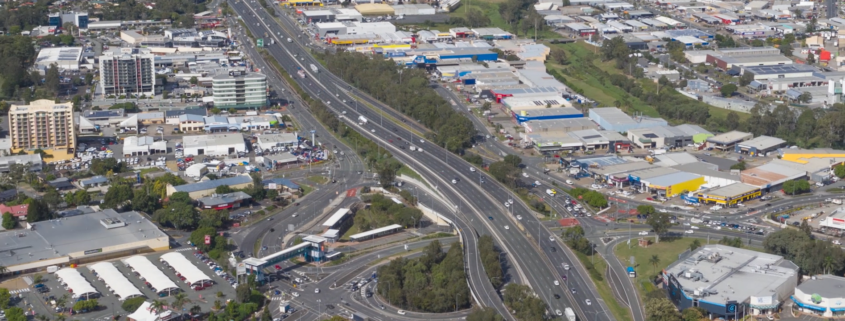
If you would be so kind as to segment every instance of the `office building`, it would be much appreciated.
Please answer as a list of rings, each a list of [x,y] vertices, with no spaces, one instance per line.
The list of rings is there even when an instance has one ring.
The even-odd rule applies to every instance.
[[[154,94],[155,82],[154,65],[154,56],[147,52],[141,52],[136,49],[126,48],[130,50],[123,50],[119,53],[105,52],[104,55],[99,57],[100,81],[100,85],[106,95],[125,95],[130,94],[145,95],[149,96]]]
[[[798,283],[799,269],[794,263],[780,256],[744,249],[711,244],[683,254],[680,259],[663,270],[664,285],[668,287],[670,299],[681,309],[692,307],[698,307],[703,309],[714,318],[737,319],[746,315],[757,315],[777,312],[779,307],[790,298]]]
[[[223,75],[217,75],[212,78],[213,102],[215,107],[222,109],[226,109],[233,108],[237,109],[254,108],[260,108],[266,106],[268,93],[267,83],[265,75],[258,73],[249,73],[247,74],[233,72]]]
[[[62,27],[64,23],[71,23],[75,26],[81,29],[88,29],[89,20],[88,13],[78,12],[68,12],[66,13],[54,13],[48,14],[48,22],[49,26],[58,27]]]
[[[56,103],[51,100],[35,100],[28,105],[11,105],[9,113],[10,136],[12,140],[12,149],[61,149],[72,151],[76,145],[73,114],[73,108],[71,103]]]

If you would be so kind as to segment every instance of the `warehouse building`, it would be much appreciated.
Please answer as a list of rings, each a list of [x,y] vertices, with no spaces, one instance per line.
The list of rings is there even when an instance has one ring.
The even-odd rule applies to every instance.
[[[263,150],[270,150],[274,147],[280,147],[291,146],[298,143],[298,135],[295,133],[281,133],[279,134],[264,134],[258,136],[256,142],[257,146]]]
[[[51,47],[49,48],[42,48],[38,53],[35,64],[40,71],[45,72],[51,65],[56,64],[58,69],[61,71],[68,70],[79,70],[79,67],[83,51],[82,47]]]
[[[798,266],[780,256],[722,245],[710,244],[684,254],[678,260],[662,271],[664,286],[668,288],[670,298],[677,306],[681,310],[696,306],[703,309],[715,318],[734,319],[744,318],[746,313],[757,314],[777,313],[783,302],[787,301],[796,288],[800,274]]]
[[[674,127],[688,135],[692,136],[693,143],[700,144],[705,142],[708,137],[715,136],[710,132],[697,125],[687,124],[683,124]]]
[[[335,21],[335,13],[330,10],[326,9],[321,9],[319,10],[306,10],[302,11],[302,15],[305,21],[309,23],[331,22]]]
[[[751,156],[757,156],[766,155],[779,149],[786,146],[787,142],[779,138],[764,135],[736,144],[735,152]]]
[[[718,171],[718,165],[714,164],[697,161],[694,163],[682,164],[673,166],[671,167],[678,170],[703,176],[705,180],[705,184],[700,188],[712,188],[726,186],[741,182],[741,178],[739,174],[735,174],[730,172]]]
[[[123,150],[123,154],[126,156],[134,156],[149,155],[159,153],[166,153],[167,151],[166,141],[161,140],[159,141],[155,141],[154,137],[148,136],[129,136],[124,139]]]
[[[749,140],[753,138],[753,134],[745,132],[733,131],[717,135],[707,138],[707,146],[716,149],[723,151],[727,151],[734,150],[737,145],[742,142]]]
[[[187,192],[192,199],[198,199],[216,194],[216,187],[226,185],[233,189],[241,189],[251,187],[253,183],[253,179],[248,175],[239,175],[237,176],[213,180],[206,180],[195,183],[175,186],[168,184],[166,189],[167,197],[177,192]]]
[[[573,118],[571,119],[554,119],[534,120],[522,123],[526,133],[539,133],[550,134],[554,133],[559,134],[591,129],[599,129],[593,122],[586,118]]]
[[[795,168],[795,163],[791,163],[787,161],[776,159],[768,163],[760,166],[745,170],[741,172],[741,181],[746,184],[756,186],[765,192],[769,192],[771,189],[779,186],[786,181],[797,179],[807,175],[806,171]]]
[[[19,164],[24,165],[27,171],[34,172],[40,172],[44,163],[42,159],[41,154],[37,153],[32,154],[18,155],[0,156],[0,173],[8,173],[13,165]]]
[[[725,186],[713,188],[699,192],[696,194],[698,202],[701,204],[712,204],[721,205],[725,207],[734,207],[745,202],[762,196],[762,190],[758,187],[738,182]]]
[[[759,66],[749,66],[745,67],[743,72],[752,74],[754,80],[761,81],[770,79],[789,78],[805,78],[814,76],[817,72],[817,69],[813,66],[801,64],[793,64],[789,65]]]
[[[246,145],[242,134],[236,133],[224,133],[222,134],[215,134],[191,136],[185,136],[183,140],[184,155],[197,155],[226,156],[246,152]]]
[[[664,126],[669,124],[665,120],[658,118],[653,118],[642,116],[635,119],[628,115],[618,108],[614,107],[603,107],[601,108],[591,108],[589,111],[589,118],[591,119],[604,129],[619,132],[625,132],[639,128],[649,128],[657,126]]]
[[[542,120],[569,119],[584,118],[582,113],[577,109],[563,105],[559,105],[547,108],[535,104],[547,102],[558,102],[563,100],[558,97],[559,101],[547,100],[538,100],[529,102],[530,98],[524,99],[510,97],[512,103],[516,100],[522,100],[526,103],[516,102],[520,105],[512,106],[506,106],[514,117],[519,123],[531,121]]]
[[[23,233],[19,230],[0,232],[0,242],[16,246],[0,250],[0,266],[5,266],[10,273],[30,273],[44,270],[49,266],[65,267],[74,264],[82,264],[111,259],[122,256],[169,249],[169,236],[139,213],[134,211],[120,213],[110,209],[104,211],[64,218],[59,221],[43,221],[29,224],[30,228]]]
[[[687,172],[677,172],[669,174],[650,178],[642,180],[647,192],[655,192],[659,196],[670,198],[680,194],[684,194],[698,190],[705,184],[705,180],[703,176]]]
[[[687,134],[683,131],[667,125],[662,126],[656,126],[648,128],[639,128],[628,130],[628,137],[633,143],[641,148],[648,149],[679,148],[692,143],[692,136]]]
[[[839,276],[826,274],[824,275],[815,275],[804,281],[796,287],[795,291],[791,298],[800,311],[806,313],[827,318],[845,316],[845,294],[842,290],[845,286],[845,278]],[[839,229],[845,228],[845,220],[841,220]]]

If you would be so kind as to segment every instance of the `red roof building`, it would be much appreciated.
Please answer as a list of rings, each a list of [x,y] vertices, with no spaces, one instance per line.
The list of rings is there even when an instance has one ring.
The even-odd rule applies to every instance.
[[[17,205],[13,206],[7,206],[4,204],[0,204],[0,214],[10,213],[14,216],[19,218],[21,217],[25,217],[27,214],[28,208],[28,204]]]

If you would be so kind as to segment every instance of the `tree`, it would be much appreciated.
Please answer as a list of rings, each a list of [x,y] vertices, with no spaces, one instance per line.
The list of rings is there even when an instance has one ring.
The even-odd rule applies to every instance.
[[[220,113],[222,111],[219,108],[215,107],[214,107],[210,109],[210,113],[213,113],[211,114],[216,115]]]
[[[189,303],[192,302],[185,293],[180,292],[174,295],[174,299],[172,305],[178,309],[181,309],[184,305]]]
[[[162,300],[156,299],[151,302],[151,309],[157,312],[162,312],[167,304],[166,302]]]
[[[132,201],[132,206],[133,210],[143,212],[149,214],[154,213],[159,207],[159,203],[157,197],[148,193],[146,189],[142,188],[134,191],[134,195]]]
[[[4,309],[4,310],[8,308],[11,299],[11,295],[8,289],[6,288],[0,288],[0,309]]]
[[[251,290],[248,284],[239,284],[236,289],[236,297],[238,302],[242,303],[249,302],[250,297],[251,293]]]
[[[50,209],[48,205],[42,200],[38,199],[33,199],[30,203],[27,209],[27,222],[36,222],[41,221],[48,220],[53,218],[53,213]]]
[[[681,317],[673,303],[667,298],[662,297],[658,298],[650,298],[645,301],[646,319],[650,321],[677,321],[681,319]]]
[[[800,179],[798,180],[794,180],[783,183],[782,188],[784,192],[789,195],[801,194],[810,191],[810,186],[809,182],[805,179]]]
[[[44,87],[51,93],[55,95],[58,92],[60,84],[60,73],[56,64],[51,64],[47,70],[45,74]]]
[[[657,212],[653,206],[651,205],[641,205],[637,206],[637,211],[639,214],[647,217]]]
[[[10,230],[16,227],[17,221],[14,216],[10,213],[6,212],[2,214],[2,227],[7,230]]]
[[[490,25],[490,19],[479,10],[474,8],[468,10],[465,14],[465,18],[467,22],[472,27],[484,27]]]
[[[657,269],[658,265],[660,262],[661,261],[658,255],[653,255],[649,258],[649,262],[652,266],[653,268],[653,272],[654,274],[654,269]]]
[[[665,234],[671,226],[671,217],[668,213],[656,212],[648,216],[646,223],[651,226],[655,233],[658,237],[663,234]]]
[[[146,297],[137,297],[135,298],[127,299],[121,304],[121,308],[125,311],[129,313],[133,313],[146,301]]]
[[[739,115],[734,111],[730,111],[727,116],[725,120],[725,127],[729,130],[734,130],[740,127],[739,119]]]
[[[840,164],[834,167],[834,175],[835,175],[840,178],[845,178],[845,164]]]
[[[226,194],[234,192],[234,191],[230,186],[226,185],[222,185],[217,187],[216,186],[215,193],[220,194]]]
[[[191,85],[197,85],[198,83],[198,78],[196,76],[192,76],[189,81]]]
[[[5,310],[5,316],[7,321],[27,321],[27,318],[24,312],[24,310],[18,307],[12,307]]]
[[[103,208],[116,208],[121,205],[128,201],[133,199],[133,190],[128,184],[124,183],[117,183],[110,186],[104,197],[103,202],[101,206]]]
[[[692,243],[691,241],[690,248],[689,246],[690,251],[694,251],[698,248],[701,247],[701,243],[698,239],[694,239]]]
[[[467,321],[504,321],[504,318],[496,312],[495,308],[485,307],[483,308],[474,309],[466,318]]]
[[[229,212],[225,210],[206,209],[201,212],[200,211],[199,226],[204,227],[208,227],[219,228],[223,226],[224,221],[228,218]]]
[[[89,73],[84,76],[85,83],[88,85],[92,85],[93,84],[93,80],[94,78],[93,74]]]
[[[750,84],[754,79],[754,75],[753,74],[749,72],[746,72],[740,77],[739,82],[740,86],[746,86]]]
[[[700,309],[695,307],[691,307],[686,309],[682,311],[681,317],[683,321],[699,321],[703,319],[704,319],[705,315]]]
[[[732,84],[724,84],[720,89],[721,94],[725,97],[729,97],[733,95],[737,90],[738,89],[736,85]]]
[[[797,100],[800,102],[807,103],[809,103],[813,100],[812,93],[805,91],[798,96]]]
[[[814,53],[811,51],[810,51],[807,56],[807,64],[811,65],[816,63],[816,61]]]
[[[741,170],[741,171],[746,169],[746,165],[745,161],[741,161],[737,163],[732,165],[730,168],[730,169],[734,169]]]

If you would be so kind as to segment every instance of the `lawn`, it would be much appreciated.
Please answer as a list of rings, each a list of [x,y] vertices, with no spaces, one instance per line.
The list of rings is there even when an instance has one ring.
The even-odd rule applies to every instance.
[[[320,184],[325,184],[328,182],[328,178],[327,178],[323,176],[310,176],[306,178],[308,180],[315,183]]]
[[[505,2],[505,0],[484,0],[482,1],[474,1],[462,2],[459,7],[449,14],[450,17],[461,18],[465,18],[466,12],[476,9],[484,13],[484,15],[490,19],[490,25],[486,27],[497,27],[510,32],[516,32],[501,16],[499,12],[499,4]],[[452,25],[445,23],[433,23],[421,28],[443,31],[447,31],[452,28],[465,26]],[[562,38],[563,36],[551,30],[547,29],[537,33],[537,39],[553,39]],[[523,38],[534,38],[534,29],[530,28],[525,34],[516,34],[516,36]],[[396,21],[397,24],[402,21]]]
[[[630,249],[628,244],[620,243],[614,250],[615,254],[624,265],[630,265],[630,257],[633,256],[635,261],[635,269],[637,276],[635,283],[642,298],[647,293],[655,289],[648,280],[670,264],[678,260],[678,255],[688,249],[690,245],[697,238],[680,238],[678,239],[663,239],[658,243],[653,243],[646,248],[638,247],[635,242],[631,242]],[[656,267],[649,263],[649,259],[654,255],[658,255],[659,261]],[[703,245],[707,241],[698,239]],[[653,241],[653,237],[648,238]]]

